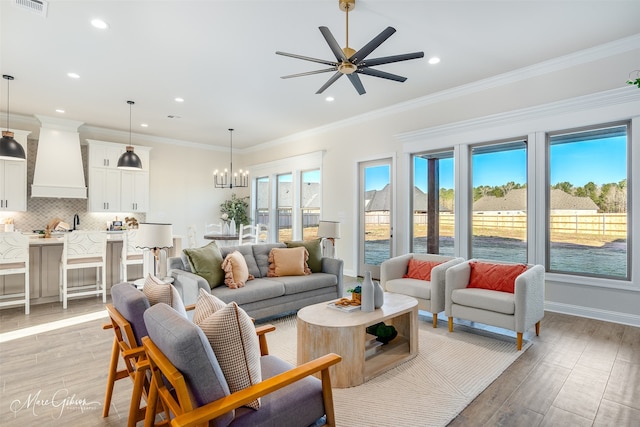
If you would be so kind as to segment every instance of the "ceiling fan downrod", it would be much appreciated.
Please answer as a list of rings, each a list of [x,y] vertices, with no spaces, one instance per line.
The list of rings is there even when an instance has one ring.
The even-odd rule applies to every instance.
[[[356,52],[355,50],[349,47],[349,11],[355,7],[355,0],[339,0],[339,5],[340,9],[346,13],[346,43],[344,48],[342,49],[347,59],[342,61],[338,66],[338,70],[343,74],[350,74],[354,73],[357,69],[357,65],[353,64],[349,60]]]

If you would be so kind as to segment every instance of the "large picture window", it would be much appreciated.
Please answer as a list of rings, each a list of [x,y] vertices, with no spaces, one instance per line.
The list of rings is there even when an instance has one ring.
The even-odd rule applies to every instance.
[[[471,147],[472,163],[473,209],[472,216],[471,257],[477,258],[527,263],[527,247],[526,243],[527,229],[527,149],[525,140],[514,141]]]
[[[453,150],[439,153],[419,154],[413,156],[413,196],[412,200],[413,208],[413,227],[412,252],[419,253],[429,253],[450,256],[454,256],[454,230],[455,220],[454,197],[454,167]]]
[[[312,240],[317,238],[318,227],[320,216],[320,169],[301,172],[301,185],[300,192],[302,227],[302,236],[303,240]]]
[[[547,235],[547,267],[550,272],[555,272],[604,277],[629,280],[630,276],[628,237],[628,221],[630,208],[628,198],[628,123],[609,126],[548,134],[548,152],[549,160],[547,198],[548,202]]]
[[[293,191],[292,186],[292,173],[277,175],[277,198],[276,202],[277,206],[277,230],[276,241],[281,242],[291,240],[293,235],[292,230]]]

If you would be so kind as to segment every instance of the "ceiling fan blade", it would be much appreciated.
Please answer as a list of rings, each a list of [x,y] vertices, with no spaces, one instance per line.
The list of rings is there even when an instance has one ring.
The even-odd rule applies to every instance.
[[[366,92],[362,83],[359,77],[356,73],[351,73],[353,74],[347,74],[347,76],[356,90],[361,95],[365,94]]]
[[[424,52],[414,52],[412,53],[404,54],[389,56],[361,61],[358,65],[358,68],[375,66],[380,65],[397,62],[415,59],[422,58],[424,57]]]
[[[326,41],[334,54],[339,62],[340,61],[347,60],[346,56],[328,28],[323,26],[319,27],[319,28]]]
[[[286,79],[291,78],[305,76],[323,73],[333,71],[337,71],[336,67],[332,67],[330,68],[324,69],[306,72],[294,74],[289,75],[281,76],[282,79]]]
[[[391,80],[401,82],[407,81],[407,78],[402,76],[378,70],[369,68],[360,68],[355,72],[363,74],[377,77]]]
[[[304,56],[300,55],[294,54],[278,51],[276,51],[276,54],[279,55],[300,59],[313,62],[320,63],[326,65],[337,66],[337,63],[332,61],[325,60],[314,58]]]
[[[330,86],[339,78],[343,75],[342,73],[338,72],[337,72],[316,92],[316,94],[320,94]]]
[[[387,39],[397,31],[392,27],[388,27],[378,35],[359,50],[353,55],[349,59],[350,62],[357,64],[361,61],[384,42]]]

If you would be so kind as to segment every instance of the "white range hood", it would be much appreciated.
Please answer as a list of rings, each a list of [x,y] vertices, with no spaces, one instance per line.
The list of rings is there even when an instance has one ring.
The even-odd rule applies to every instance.
[[[32,187],[31,197],[62,198],[87,198],[87,188],[85,183],[84,174],[78,129],[84,122],[80,122],[36,115],[37,119],[41,122],[41,126],[35,163],[34,177]]]

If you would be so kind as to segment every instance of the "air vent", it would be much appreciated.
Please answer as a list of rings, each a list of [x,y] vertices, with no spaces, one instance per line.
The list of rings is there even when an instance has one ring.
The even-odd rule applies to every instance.
[[[47,14],[48,2],[44,0],[14,0],[15,5],[23,9],[25,9],[40,16],[45,17]]]

